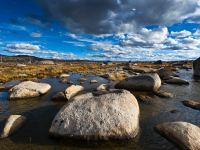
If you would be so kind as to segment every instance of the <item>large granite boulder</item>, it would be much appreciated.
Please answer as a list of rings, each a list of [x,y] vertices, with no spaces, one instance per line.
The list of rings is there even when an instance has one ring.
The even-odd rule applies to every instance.
[[[200,76],[200,58],[199,58],[194,61],[193,62],[193,72],[194,76]]]
[[[170,122],[168,123],[164,123],[160,124],[155,127],[155,130],[163,136],[167,138],[168,139],[173,142],[181,148],[179,149],[186,150],[200,150],[200,128],[197,126],[190,123],[184,122]]]
[[[26,117],[19,115],[10,115],[7,120],[4,127],[2,132],[1,134],[1,138],[6,138],[15,132],[24,125],[25,121],[26,121]]]
[[[131,77],[127,78],[126,79],[121,81],[115,85],[115,88],[120,89],[125,89],[131,91],[156,91],[160,88],[161,84],[161,80],[157,73],[152,73],[148,74],[145,74]]]
[[[104,94],[100,95],[93,95],[93,93],[88,93],[77,96],[70,102],[65,105],[58,113],[55,117],[52,123],[51,127],[49,131],[50,135],[57,136],[72,138],[85,139],[89,140],[92,139],[126,139],[133,138],[137,135],[139,127],[139,108],[138,103],[136,99],[129,91],[123,90],[116,90],[109,93]]]
[[[9,96],[10,99],[17,99],[30,98],[37,97],[46,93],[50,90],[51,86],[49,84],[45,83],[40,83],[29,81],[24,81],[10,89],[9,92],[10,93]]]

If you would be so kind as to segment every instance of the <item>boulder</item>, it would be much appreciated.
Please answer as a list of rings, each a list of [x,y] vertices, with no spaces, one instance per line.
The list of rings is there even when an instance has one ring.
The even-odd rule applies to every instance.
[[[6,138],[15,132],[21,127],[23,126],[26,120],[26,117],[19,115],[10,115],[7,120],[3,129],[1,136],[1,138]]]
[[[194,109],[200,110],[200,102],[192,100],[186,100],[182,102],[184,103],[183,104],[188,107],[190,107]]]
[[[92,93],[88,93],[81,95],[75,97],[72,101],[61,108],[61,109],[55,117],[52,123],[51,127],[49,131],[50,135],[57,136],[72,138],[85,139],[89,140],[92,139],[98,140],[99,139],[107,140],[108,139],[128,139],[133,138],[137,135],[139,127],[139,108],[138,103],[136,99],[129,91],[123,90],[115,90],[115,91],[101,95],[94,96]]]
[[[84,87],[80,85],[72,85],[68,87],[65,91],[66,98],[69,100],[74,96],[80,92],[84,90]]]
[[[52,101],[67,101],[67,100],[66,96],[64,92],[58,92],[57,94],[52,97]]]
[[[169,140],[173,142],[183,150],[200,150],[200,128],[197,126],[190,123],[184,122],[170,122],[168,123],[164,123],[160,124],[155,127],[155,130],[163,136],[167,138]]]
[[[157,73],[152,73],[150,74],[145,74],[131,77],[127,78],[126,79],[121,81],[115,85],[115,88],[120,89],[124,89],[132,91],[156,91],[160,88],[161,84],[161,82],[160,78]]]
[[[194,76],[200,76],[200,58],[199,58],[194,61],[193,62],[193,72]]]
[[[37,97],[46,93],[50,90],[51,86],[49,84],[45,83],[39,83],[31,81],[26,81],[22,82],[15,86],[9,90],[9,98],[12,99],[17,99],[30,98]]]
[[[161,68],[157,70],[157,72],[160,78],[164,80],[170,79],[172,75],[173,77],[174,73],[170,70],[165,68]]]
[[[172,84],[183,85],[187,85],[190,83],[186,80],[182,79],[178,77],[171,77],[171,79],[166,80],[165,83]]]

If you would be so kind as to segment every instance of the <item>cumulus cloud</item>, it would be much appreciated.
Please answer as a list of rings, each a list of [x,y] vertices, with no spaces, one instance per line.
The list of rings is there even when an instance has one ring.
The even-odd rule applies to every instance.
[[[195,18],[200,17],[199,13],[200,9],[199,0],[142,0],[138,1],[134,0],[100,0],[102,1],[96,0],[43,0],[39,1],[42,5],[45,11],[53,17],[59,20],[69,29],[75,32],[82,32],[94,34],[116,33],[123,32],[133,32],[137,31],[137,29],[145,26],[154,24],[159,25],[168,25],[183,21],[185,19],[190,18],[191,22]]]
[[[43,47],[39,45],[35,45],[30,43],[13,43],[15,44],[11,43],[13,44],[7,44],[5,48],[4,47],[4,51],[6,51],[10,53],[28,55],[33,55],[42,56],[44,55],[51,58],[66,59],[74,59],[76,57],[75,54],[71,53],[67,53],[59,52],[51,50],[46,50],[41,48]]]

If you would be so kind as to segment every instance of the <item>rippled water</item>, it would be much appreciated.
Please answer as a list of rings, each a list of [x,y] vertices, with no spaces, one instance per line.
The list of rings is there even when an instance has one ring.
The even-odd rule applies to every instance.
[[[63,140],[59,140],[53,139],[48,136],[48,130],[55,115],[64,103],[62,102],[55,102],[51,101],[51,97],[58,91],[63,91],[68,85],[60,83],[58,79],[54,78],[50,78],[41,80],[43,82],[50,83],[53,87],[49,93],[39,98],[29,99],[14,101],[7,101],[8,92],[0,92],[0,104],[1,108],[0,113],[0,127],[2,130],[4,119],[10,114],[22,114],[27,116],[28,120],[25,126],[22,128],[14,135],[9,138],[0,140],[0,150],[20,150],[24,149],[39,150],[57,150],[55,149],[63,150],[86,149],[86,150],[93,149],[108,149],[125,150],[129,149],[136,150],[177,150],[176,146],[175,146],[159,135],[153,130],[154,126],[159,123],[169,121],[185,121],[200,125],[200,118],[199,111],[184,106],[181,102],[182,100],[189,99],[200,100],[200,81],[192,79],[192,71],[184,71],[180,70],[179,74],[181,77],[190,81],[190,86],[184,85],[180,86],[174,85],[163,85],[162,89],[172,92],[176,97],[169,99],[155,97],[154,102],[150,104],[139,103],[141,112],[140,117],[140,132],[136,139],[131,140],[127,141],[118,141],[96,142],[78,141],[74,141],[67,139]],[[89,76],[89,80],[84,84],[90,90],[98,84],[89,84],[90,79],[95,79],[102,83],[108,82],[105,79],[93,76]],[[74,83],[78,83],[76,79],[82,76],[79,74],[72,74],[70,78]],[[8,85],[17,84],[14,82],[8,83]],[[179,110],[175,113],[171,113],[172,110]]]

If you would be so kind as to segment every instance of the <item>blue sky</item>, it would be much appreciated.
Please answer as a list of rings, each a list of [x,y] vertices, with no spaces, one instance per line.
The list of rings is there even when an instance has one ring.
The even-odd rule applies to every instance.
[[[105,0],[14,0],[0,0],[0,54],[11,55],[32,55],[46,58],[65,59],[111,60],[140,61],[163,60],[178,60],[195,59],[200,57],[200,0],[175,0],[171,1],[161,0],[151,0],[147,1],[143,0],[138,1],[134,0],[113,0],[109,1]]]

